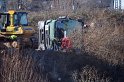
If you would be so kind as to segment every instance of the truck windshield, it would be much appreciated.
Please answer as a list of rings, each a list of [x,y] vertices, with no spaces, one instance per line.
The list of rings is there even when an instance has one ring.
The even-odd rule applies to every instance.
[[[82,27],[81,23],[76,20],[72,19],[58,19],[56,23],[56,28],[62,29],[67,31],[67,36],[73,29],[78,28],[82,28]],[[60,33],[59,32],[59,34],[60,34]]]
[[[14,24],[15,26],[19,25],[26,26],[28,25],[27,14],[28,13],[23,12],[19,12],[15,14],[14,19]]]

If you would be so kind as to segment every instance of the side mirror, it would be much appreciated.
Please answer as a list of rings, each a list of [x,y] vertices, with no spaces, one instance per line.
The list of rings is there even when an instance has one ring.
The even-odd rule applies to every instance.
[[[82,24],[82,26],[84,26],[84,20],[82,19],[78,19],[76,20]]]

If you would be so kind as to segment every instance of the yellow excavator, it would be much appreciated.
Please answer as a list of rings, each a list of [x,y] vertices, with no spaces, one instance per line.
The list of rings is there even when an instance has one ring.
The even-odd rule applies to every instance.
[[[3,45],[7,47],[20,48],[22,46],[28,45],[30,46],[34,45],[34,39],[33,35],[35,34],[35,31],[33,27],[29,26],[27,17],[28,13],[27,12],[13,11],[15,10],[10,10],[7,12],[1,12],[0,15],[0,48],[4,46],[1,45]]]

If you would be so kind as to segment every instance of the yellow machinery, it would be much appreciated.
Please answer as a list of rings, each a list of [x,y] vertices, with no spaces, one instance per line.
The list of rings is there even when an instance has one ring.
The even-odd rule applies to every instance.
[[[6,44],[7,47],[11,47],[18,48],[20,47],[21,44],[21,46],[26,44],[33,45],[33,41],[32,39],[33,35],[35,32],[35,30],[30,26],[28,24],[27,14],[29,13],[25,12],[15,12],[14,10],[10,10],[7,12],[0,13],[0,43],[5,44]]]

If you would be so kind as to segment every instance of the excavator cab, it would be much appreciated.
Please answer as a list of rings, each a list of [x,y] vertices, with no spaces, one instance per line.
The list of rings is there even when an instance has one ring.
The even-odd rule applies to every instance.
[[[28,19],[27,17],[28,13],[26,12],[22,12],[18,11],[20,12],[15,12],[14,10],[10,10],[7,12],[0,13],[0,41],[2,41],[1,38],[5,40],[3,41],[4,43],[6,39],[8,41],[12,40],[12,41],[16,40],[17,41],[19,39],[24,41],[26,42],[22,42],[20,43],[25,43],[25,44],[32,42],[31,36],[32,37],[35,33],[34,27],[33,29],[32,27],[28,25]],[[30,42],[29,41],[30,39]]]
[[[0,13],[1,19],[1,27],[0,32],[1,30],[0,34],[5,35],[10,35],[15,34],[13,35],[23,34],[23,29],[20,27],[21,23],[20,22],[22,17],[20,16],[21,17],[16,17],[20,15],[19,14],[15,14],[17,13],[13,10],[10,10],[10,11],[2,13]],[[20,11],[20,13],[21,13],[21,12]],[[20,23],[20,24],[19,25],[19,23]]]
[[[23,26],[28,26],[28,22],[27,15],[29,13],[25,12],[16,12],[14,15],[14,26],[22,25]]]
[[[28,18],[27,17],[28,13],[26,12],[16,12],[13,10],[9,10],[8,12],[0,13],[0,25],[1,23],[0,28],[0,34],[5,35],[13,35],[11,34],[19,36],[17,35],[23,35],[24,34],[28,35],[29,32],[29,35],[34,33],[35,32],[33,28],[32,27],[28,25]]]

